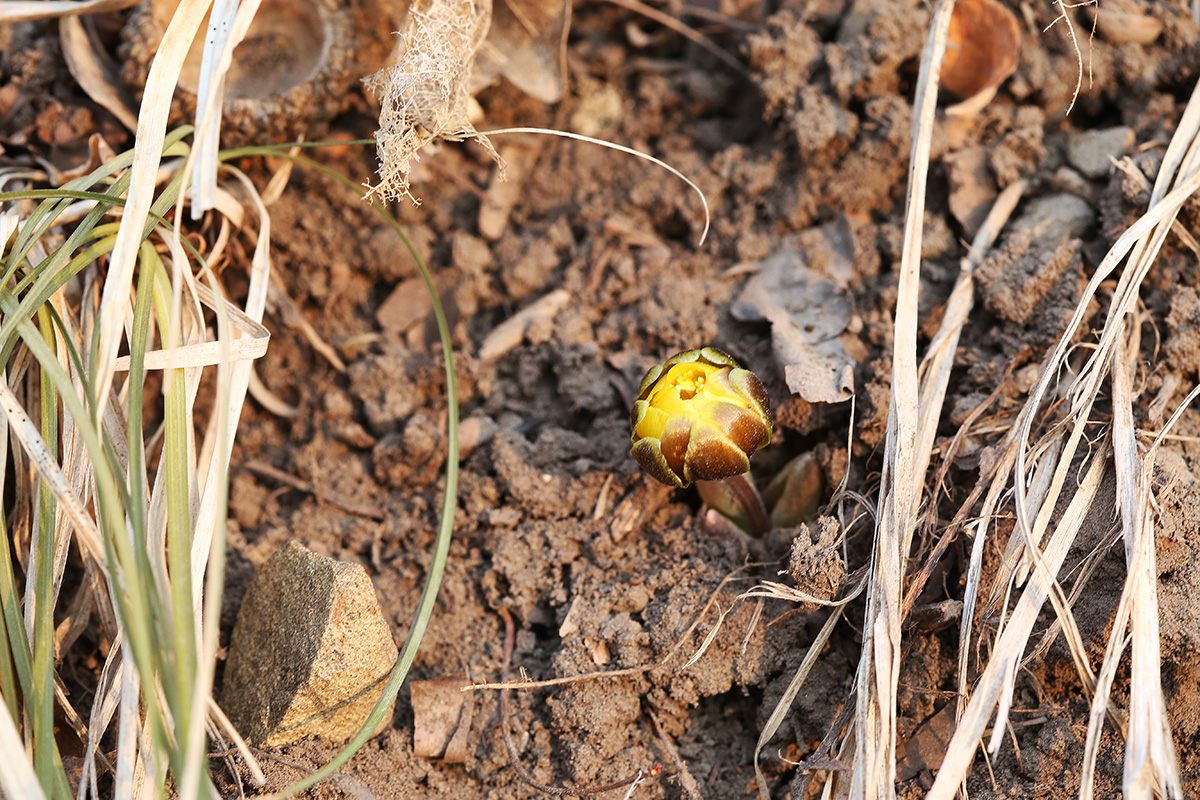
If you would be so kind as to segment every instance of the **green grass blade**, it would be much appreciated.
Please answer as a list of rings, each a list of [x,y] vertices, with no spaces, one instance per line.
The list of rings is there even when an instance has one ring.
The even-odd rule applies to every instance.
[[[36,551],[36,583],[34,591],[33,650],[33,690],[31,698],[34,747],[34,768],[43,787],[51,787],[55,784],[54,705],[54,601],[55,521],[57,505],[53,493],[43,480],[39,485]],[[50,457],[57,461],[59,436],[57,392],[44,369],[41,373],[41,422],[42,436]],[[48,348],[53,350],[55,339],[52,321],[43,306],[38,313],[39,328]]]
[[[197,655],[194,611],[192,601],[190,503],[190,482],[188,472],[187,404],[185,373],[180,367],[164,373],[165,415],[165,436],[163,458],[159,468],[166,470],[167,508],[167,543],[176,685],[180,693],[176,698],[173,709],[175,730],[181,735],[189,730],[192,702],[188,694],[195,680]],[[172,321],[172,288],[162,261],[150,246],[143,245],[148,255],[141,268],[151,270],[155,313],[164,336],[175,328]],[[180,753],[186,750],[186,742],[179,742]],[[179,342],[169,342],[167,346],[176,346]]]

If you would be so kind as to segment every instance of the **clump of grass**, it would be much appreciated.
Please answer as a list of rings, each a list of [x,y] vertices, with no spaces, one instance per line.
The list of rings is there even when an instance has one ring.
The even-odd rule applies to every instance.
[[[205,580],[218,596],[223,573],[224,494],[232,436],[251,360],[265,352],[267,334],[254,317],[232,307],[208,267],[223,256],[219,248],[204,259],[185,245],[165,217],[186,186],[180,169],[188,128],[165,137],[163,155],[174,160],[170,177],[153,196],[136,244],[136,285],[125,295],[100,291],[106,276],[101,269],[116,246],[128,197],[133,153],[126,153],[57,189],[29,189],[0,194],[4,206],[0,290],[0,357],[1,447],[12,445],[12,461],[0,460],[4,484],[14,489],[15,503],[0,512],[18,556],[29,547],[22,581],[7,546],[0,557],[0,604],[3,608],[0,685],[9,713],[0,715],[1,736],[20,737],[24,729],[33,761],[26,760],[23,747],[0,754],[0,781],[13,796],[71,796],[54,731],[55,703],[76,726],[86,748],[80,779],[83,791],[98,793],[98,743],[116,717],[118,747],[112,770],[115,794],[162,792],[169,769],[181,794],[193,795],[207,772],[205,733],[220,605],[202,602]],[[56,667],[68,635],[77,637],[93,604],[99,609],[100,636],[110,647],[86,726],[57,684]],[[205,437],[195,437],[195,394],[207,366],[217,366],[217,399]],[[53,622],[73,541],[87,576],[57,629]],[[127,354],[106,363],[100,356],[103,319],[116,315]],[[266,292],[266,239],[251,275],[251,298]],[[117,378],[103,390],[104,368]],[[162,371],[162,381],[146,382],[151,371]],[[207,333],[210,314],[216,321],[216,336]]]
[[[169,782],[182,797],[214,794],[207,768],[209,738],[240,740],[211,700],[224,569],[226,496],[230,452],[253,361],[265,352],[268,335],[261,322],[269,276],[269,216],[248,178],[228,166],[221,168],[257,211],[260,223],[244,308],[227,300],[212,268],[223,259],[232,221],[222,218],[214,247],[204,257],[186,245],[165,217],[186,189],[187,128],[164,139],[170,177],[152,200],[137,251],[135,286],[127,297],[101,291],[103,263],[110,257],[122,228],[131,152],[62,187],[0,193],[0,270],[0,364],[0,477],[18,499],[0,514],[14,547],[0,548],[0,689],[9,713],[0,715],[0,746],[0,773],[0,785],[14,797],[68,797],[73,795],[54,734],[55,704],[73,721],[85,746],[80,793],[99,796],[99,770],[111,771],[114,797],[162,795]],[[361,746],[399,690],[426,628],[448,552],[457,480],[457,402],[448,327],[435,293],[435,309],[442,338],[450,403],[448,475],[442,519],[426,590],[394,673],[370,721],[330,767],[285,791],[293,794],[331,773]],[[100,638],[110,644],[86,724],[61,691],[56,692],[56,665],[93,603],[99,608]],[[105,298],[118,297],[127,353],[114,361],[112,388],[101,396],[98,352]],[[73,541],[87,577],[57,630],[52,623]],[[203,437],[197,437],[195,398],[208,367],[214,367],[217,392]],[[115,717],[118,755],[110,764],[97,749]],[[252,153],[286,155],[284,146],[222,153],[225,161]],[[10,557],[29,542],[24,574]],[[413,251],[432,293],[432,281],[419,254]],[[262,779],[251,755],[242,747],[253,774]],[[376,205],[412,250],[397,223]],[[162,381],[146,381],[152,371],[163,371]],[[12,469],[4,457],[12,441]]]
[[[227,162],[245,152],[218,153],[220,89],[207,93],[195,137],[190,127],[165,133],[167,103],[200,16],[193,0],[183,0],[164,37],[147,84],[135,146],[82,177],[49,189],[32,182],[0,196],[0,482],[14,500],[0,508],[10,544],[0,550],[0,691],[7,713],[0,713],[0,787],[9,797],[100,797],[102,773],[107,796],[130,797],[215,796],[208,765],[210,742],[225,750],[226,735],[239,746],[255,781],[262,782],[261,770],[212,699],[224,572],[226,504],[230,453],[254,360],[265,352],[269,336],[262,323],[270,272],[270,217],[253,183]],[[399,690],[427,625],[448,551],[457,480],[457,404],[448,329],[435,294],[435,306],[445,354],[450,412],[448,475],[442,521],[425,592],[389,685],[369,724],[328,768],[286,791],[293,794],[333,771],[361,746]],[[108,649],[90,709],[75,710],[57,678],[58,663],[89,624]],[[239,307],[227,299],[216,273],[232,231],[258,218],[247,296]],[[249,2],[225,15],[232,33],[213,54],[207,80],[216,86],[257,5]],[[202,257],[181,235],[182,208],[191,199],[194,218],[210,212],[216,236]],[[54,730],[58,717],[67,719],[84,745],[84,758],[68,778]],[[70,596],[61,596],[73,543],[85,581]],[[216,382],[211,408],[196,409],[197,392],[204,381]],[[116,757],[101,755],[100,744],[115,723]],[[14,171],[7,182],[43,180]],[[433,286],[424,262],[413,252],[432,292]],[[197,416],[210,417],[198,436]],[[285,146],[260,151],[283,156]]]

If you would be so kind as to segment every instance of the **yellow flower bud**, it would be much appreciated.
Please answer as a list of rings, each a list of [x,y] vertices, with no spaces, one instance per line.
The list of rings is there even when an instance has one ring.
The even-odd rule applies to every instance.
[[[696,480],[717,481],[749,471],[749,456],[769,442],[771,434],[768,399],[760,379],[750,371],[741,368],[729,355],[712,348],[685,351],[650,369],[642,382],[632,413],[633,426],[631,455],[648,474],[665,484],[684,488]]]

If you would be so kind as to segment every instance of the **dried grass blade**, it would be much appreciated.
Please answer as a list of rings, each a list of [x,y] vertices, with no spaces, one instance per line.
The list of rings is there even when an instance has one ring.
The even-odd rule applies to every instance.
[[[834,609],[810,645],[801,663],[785,691],[773,710],[762,730],[756,744],[753,761],[760,800],[770,800],[771,794],[764,774],[759,764],[759,756],[763,748],[775,734],[787,714],[796,695],[802,686],[840,618],[844,609],[840,606]]]
[[[1029,185],[1025,180],[1018,180],[1008,187],[998,196],[973,241],[968,257],[963,259],[959,277],[946,304],[942,323],[930,344],[921,365],[922,380],[919,404],[921,410],[917,452],[921,462],[914,471],[914,478],[920,479],[927,470],[959,337],[973,307],[974,293],[973,272],[989,250]],[[914,492],[919,492],[921,484],[914,486]]]
[[[191,218],[198,221],[205,212],[215,207],[217,191],[217,172],[225,77],[232,64],[233,50],[243,41],[262,0],[245,0],[239,4],[239,0],[214,0],[202,57],[196,95],[196,131],[193,143],[193,151],[189,156],[193,186]]]
[[[1015,465],[1017,444],[1015,426],[1006,435],[1001,445],[1003,454],[994,479],[981,507],[969,558],[964,594],[963,620],[959,640],[956,713],[956,723],[961,720],[969,694],[969,666],[970,648],[974,641],[972,635],[976,606],[980,593],[984,550],[988,539],[988,531],[1006,487],[1007,479]]]
[[[951,800],[955,795],[969,768],[979,741],[988,725],[991,713],[1009,687],[1040,609],[1053,587],[1044,580],[1039,569],[1026,586],[1005,630],[997,642],[992,656],[978,682],[976,689],[950,742],[933,787],[927,796],[927,800]],[[1106,460],[1102,454],[1096,454],[1054,532],[1043,555],[1046,572],[1056,574],[1095,496],[1105,470]],[[1004,720],[998,716],[995,727],[1002,732],[1005,727]]]
[[[1151,479],[1159,439],[1147,454],[1144,463],[1139,463],[1136,436],[1133,420],[1133,375],[1137,368],[1140,339],[1140,325],[1136,319],[1130,325],[1126,349],[1114,351],[1113,369],[1114,439],[1117,443],[1118,502],[1122,519],[1128,572],[1123,596],[1128,596],[1131,656],[1129,715],[1124,766],[1123,788],[1125,797],[1150,799],[1159,786],[1169,798],[1184,797],[1162,689],[1154,529],[1151,505]],[[1113,631],[1113,639],[1123,636],[1124,626]]]
[[[1095,768],[1099,748],[1104,712],[1123,652],[1130,640],[1125,634],[1131,615],[1135,586],[1147,572],[1141,562],[1147,552],[1154,552],[1140,547],[1134,554],[1136,565],[1130,568],[1113,623],[1113,632],[1107,645],[1105,658],[1097,677],[1096,695],[1092,703],[1081,769],[1081,782],[1079,798],[1089,800],[1094,796]],[[1147,452],[1143,467],[1147,474],[1151,474],[1157,449],[1186,409],[1200,394],[1200,386],[1196,386],[1188,395],[1164,426]],[[1168,788],[1174,791],[1173,783],[1178,779],[1176,766],[1169,771],[1176,773],[1174,777],[1167,773]],[[1160,718],[1166,727],[1165,714]],[[1182,793],[1168,796],[1182,797]],[[1164,731],[1169,742],[1169,731]],[[1147,538],[1152,541],[1152,532]],[[1151,570],[1149,576],[1156,577]]]
[[[702,245],[707,237],[711,221],[711,214],[707,200],[703,192],[694,182],[673,166],[644,152],[615,143],[581,134],[553,129],[530,127],[515,127],[490,130],[485,132],[489,136],[505,134],[537,134],[555,136],[584,142],[612,149],[650,162],[666,170],[684,182],[700,197],[705,215],[705,222],[697,246]],[[484,133],[470,134],[478,138],[484,138]]]
[[[192,696],[205,699],[211,695],[217,654],[225,549],[225,515],[230,460],[234,438],[248,389],[253,363],[249,360],[233,361],[231,344],[246,337],[242,323],[235,324],[230,305],[223,301],[215,303],[218,321],[218,341],[225,346],[217,362],[216,414],[204,447],[213,454],[209,461],[194,519],[191,561],[193,576],[193,604],[198,627],[201,657]],[[252,259],[245,313],[237,312],[236,318],[254,323],[250,331],[261,330],[270,278],[270,216],[251,181],[238,170],[230,169],[230,174],[242,183],[258,214],[260,227]],[[209,712],[206,707],[203,713],[193,713],[188,740],[191,744],[182,778],[185,789],[190,790],[198,786],[198,779],[206,764],[200,725]],[[212,301],[218,300],[219,287],[210,272]],[[197,294],[205,296],[198,284]],[[206,584],[207,596],[200,590]]]
[[[901,608],[904,565],[915,524],[916,468],[920,461],[915,451],[919,415],[916,346],[922,232],[929,161],[936,110],[938,76],[945,51],[954,0],[938,0],[920,66],[914,110],[912,146],[909,168],[906,220],[896,308],[891,393],[881,488],[882,506],[877,526],[868,589],[862,653],[856,679],[855,752],[850,796],[887,800],[895,795],[896,708],[902,619]]]
[[[1014,586],[1023,584],[1027,578],[1034,554],[1030,553],[1030,539],[1034,543],[1033,547],[1040,547],[1045,528],[1038,528],[1030,538],[1017,535],[1010,536],[992,581],[990,596],[982,611],[986,616],[995,614],[1003,602],[1006,609]],[[1043,506],[1051,490],[1062,447],[1061,436],[1051,434],[1040,443],[1040,454],[1034,466],[1034,475],[1030,481],[1025,500],[1026,513],[1036,515]],[[1001,612],[998,633],[1003,631],[1004,616]],[[998,480],[1007,481],[1007,473],[998,476]]]
[[[110,649],[101,672],[89,717],[88,732],[77,798],[83,800],[89,790],[92,796],[100,800],[97,783],[96,758],[100,741],[118,708],[120,700],[120,687],[123,681],[123,670],[122,647],[113,645]]]
[[[106,398],[113,380],[115,362],[121,339],[121,318],[131,289],[133,273],[144,226],[153,200],[158,170],[162,157],[169,106],[185,58],[211,0],[181,0],[164,34],[151,66],[139,112],[128,194],[113,250],[110,256],[109,273],[103,289],[98,326],[98,363],[94,364],[96,398]],[[100,428],[101,408],[94,409],[95,427]]]
[[[1026,502],[1027,488],[1025,480],[1027,444],[1039,407],[1066,356],[1074,332],[1082,322],[1089,302],[1101,284],[1119,265],[1132,249],[1160,223],[1171,220],[1181,207],[1200,187],[1200,172],[1194,172],[1156,203],[1121,235],[1097,268],[1084,291],[1068,324],[1047,362],[1022,412],[1015,469],[1016,509],[1018,526],[1027,534],[1035,528],[1030,522]],[[1069,465],[1074,456],[1103,376],[1100,366],[1108,363],[1117,333],[1115,326],[1106,324],[1098,345],[1076,383],[1071,410],[1073,427],[1061,457],[1064,467],[1058,471],[1050,499],[1043,507],[1041,517],[1047,517],[1052,510],[1053,500]],[[1044,521],[1039,518],[1038,528],[1044,528]]]
[[[0,712],[0,785],[7,797],[31,800],[45,800],[45,795],[27,757],[24,743],[14,724],[12,717],[7,712]]]
[[[11,432],[19,441],[38,474],[50,488],[64,512],[74,525],[81,542],[93,558],[101,565],[106,564],[104,549],[96,523],[87,512],[82,501],[74,492],[71,484],[49,451],[36,426],[29,417],[10,387],[6,377],[0,372],[0,412],[5,415]]]
[[[256,758],[243,738],[214,699],[210,696],[208,700],[209,713],[219,728],[228,737],[243,759],[256,785],[261,786],[265,785],[266,779],[261,767]]]
[[[682,669],[687,669],[694,665],[704,654],[718,635],[728,614],[732,611],[734,606],[720,612],[717,620],[705,637],[697,651],[685,662]]]
[[[85,14],[96,14],[122,10],[136,4],[139,0],[7,0],[0,4],[0,24],[7,24]]]
[[[141,763],[138,738],[139,714],[139,677],[135,661],[128,652],[123,652],[119,698],[120,704],[119,708],[116,773],[114,779],[113,796],[119,798],[129,798],[135,796],[135,785]],[[123,640],[122,651],[130,646],[128,636]]]
[[[1138,640],[1133,657],[1139,665],[1137,724],[1131,731],[1126,753],[1126,789],[1134,796],[1146,796],[1157,779],[1165,780],[1167,794],[1177,791],[1178,771],[1167,730],[1158,675],[1157,605],[1153,572],[1145,573],[1145,562],[1153,563],[1153,545],[1140,544],[1139,529],[1146,524],[1138,482],[1149,480],[1138,472],[1136,443],[1132,429],[1132,402],[1128,376],[1119,364],[1121,350],[1116,344],[1138,302],[1139,288],[1173,224],[1180,207],[1198,188],[1196,164],[1200,162],[1200,88],[1198,84],[1166,152],[1152,193],[1149,210],[1117,242],[1098,269],[1053,356],[1051,368],[1062,361],[1066,342],[1083,316],[1083,308],[1101,280],[1128,254],[1128,265],[1119,279],[1099,343],[1075,387],[1072,409],[1074,427],[1063,459],[1065,467],[1073,455],[1105,373],[1116,366],[1113,391],[1124,396],[1115,408],[1114,428],[1118,431],[1116,459],[1121,478],[1118,492],[1130,572],[1104,663],[1101,684],[1103,688],[1093,701],[1092,723],[1089,728],[1088,770],[1094,770],[1094,741],[1100,731],[1101,709],[1106,706],[1114,668],[1125,646],[1124,627],[1134,612],[1127,596],[1136,584],[1141,609]],[[1028,428],[1028,419],[1021,434],[1017,463],[1017,494],[1023,492],[1022,459]],[[1031,400],[1032,405],[1044,393],[1050,369],[1041,378]],[[1081,794],[1091,793],[1092,776],[1087,774],[1081,786]],[[1029,528],[1018,503],[1018,527],[1025,533]],[[1173,181],[1176,189],[1166,192]],[[1149,505],[1148,488],[1144,500]]]
[[[120,84],[110,59],[102,55],[82,21],[77,16],[68,16],[60,18],[59,33],[64,59],[72,76],[89,97],[111,113],[131,131],[137,128],[137,119],[128,102],[128,93]],[[60,216],[60,221],[64,223],[69,221]]]

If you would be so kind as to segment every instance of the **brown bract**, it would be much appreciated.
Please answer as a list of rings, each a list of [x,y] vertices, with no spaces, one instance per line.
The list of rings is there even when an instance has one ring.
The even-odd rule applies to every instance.
[[[995,0],[962,0],[955,5],[950,25],[947,48],[940,74],[940,87],[961,100],[972,98],[985,92],[993,93],[1017,68],[1020,45],[1020,29],[1016,17],[1003,5]]]

